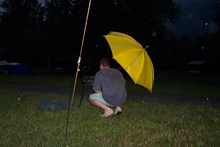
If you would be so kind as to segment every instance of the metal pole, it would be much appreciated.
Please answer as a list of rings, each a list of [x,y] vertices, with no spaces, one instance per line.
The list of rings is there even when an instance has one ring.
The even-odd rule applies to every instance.
[[[81,47],[78,60],[77,64],[78,62],[76,73],[74,84],[72,95],[70,106],[70,108],[68,112],[68,117],[66,131],[65,135],[65,139],[67,139],[68,131],[69,122],[70,118],[70,115],[72,111],[72,106],[74,98],[74,97],[76,86],[78,76],[79,68],[81,60],[81,56],[83,47],[84,41],[86,30],[88,20],[90,8],[91,6],[91,0],[89,2],[87,13],[85,24],[83,35],[81,46]]]

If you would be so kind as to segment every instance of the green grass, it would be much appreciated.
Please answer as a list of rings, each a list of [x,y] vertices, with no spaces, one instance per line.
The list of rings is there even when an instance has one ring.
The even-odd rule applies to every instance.
[[[174,72],[172,73],[168,72],[164,72],[162,73],[158,73],[156,74],[153,92],[157,93],[170,94],[185,95],[201,97],[218,98],[220,98],[220,75],[215,73],[196,73],[178,72]]]
[[[215,98],[220,98],[220,75],[215,73],[199,73],[179,72],[156,72],[153,87],[152,93],[167,94],[175,95],[192,96],[202,97]],[[66,75],[62,73],[47,72],[46,74],[38,71],[38,76],[0,76],[0,82],[24,83],[43,85],[51,85],[58,86],[73,87],[75,78],[73,75]],[[130,77],[126,77],[126,83],[127,81],[126,89],[129,91],[145,93],[149,93],[150,92],[141,86],[134,84]],[[80,74],[77,78],[77,87],[82,87],[81,83],[83,74]]]
[[[136,101],[127,100],[122,107],[124,113],[118,117],[101,118],[102,110],[89,104],[85,95],[80,109],[78,108],[80,97],[75,95],[74,102],[75,104],[72,110],[70,117],[68,129],[67,138],[65,138],[68,116],[68,110],[52,111],[42,111],[38,109],[36,105],[40,100],[45,99],[53,101],[70,101],[71,95],[67,94],[62,95],[50,93],[20,91],[10,88],[1,87],[0,94],[0,146],[5,147],[10,147],[14,146],[21,147],[86,147],[111,147],[115,146],[122,147],[200,147],[211,146],[215,147],[220,146],[219,133],[220,135],[220,111],[219,107],[214,107],[209,104],[208,101],[198,104],[151,101],[142,100]],[[196,74],[182,73],[184,72],[174,73],[163,72],[165,73],[155,73],[155,81],[153,89],[153,93],[158,93],[215,98],[220,98],[219,92],[220,88],[218,83],[220,79],[219,75],[211,73]],[[65,86],[72,87],[74,80],[74,76],[69,75],[48,73],[46,74],[26,77],[22,76],[0,76],[0,82],[24,83],[44,85]],[[126,78],[127,82],[126,90],[144,93],[148,91],[140,86],[133,84],[130,78]],[[76,85],[81,86],[81,75]]]
[[[103,113],[101,110],[89,104],[85,97],[80,108],[78,108],[79,98],[77,95],[74,99],[75,105],[72,110],[70,117],[67,138],[65,138],[68,114],[68,110],[52,111],[41,111],[36,106],[37,102],[44,98],[54,101],[69,101],[71,95],[62,95],[20,91],[4,88],[0,88],[0,99],[1,97],[0,106],[1,110],[0,113],[1,117],[0,122],[0,146],[9,147],[13,146],[22,147],[28,146],[35,147],[67,147],[65,146],[74,147],[110,147],[114,146],[125,147],[160,147],[205,146],[220,146],[219,136],[220,132],[220,109],[216,107],[212,107],[207,103],[197,105],[178,103],[167,103],[143,101],[133,101],[127,100],[123,106],[123,114],[117,117],[101,118],[99,115]]]

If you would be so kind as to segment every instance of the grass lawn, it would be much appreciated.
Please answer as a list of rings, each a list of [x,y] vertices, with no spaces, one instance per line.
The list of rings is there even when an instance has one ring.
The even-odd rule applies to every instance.
[[[179,95],[188,96],[192,96],[213,98],[220,99],[220,75],[215,73],[200,73],[178,72],[155,72],[155,76],[152,93],[166,94]],[[46,74],[38,71],[36,76],[0,76],[0,82],[24,83],[43,85],[49,85],[60,86],[73,87],[75,78],[73,75],[67,75],[60,73],[56,74],[49,72]],[[141,86],[134,84],[132,80],[126,74],[125,76],[127,84],[126,85],[126,89],[129,91],[145,93],[149,93],[150,92]],[[77,78],[77,87],[82,87],[81,83],[83,74],[80,74]]]
[[[0,117],[0,146],[5,147],[10,147],[14,146],[23,147],[68,147],[112,147],[114,146],[125,147],[202,147],[207,146],[216,147],[220,146],[219,133],[220,135],[220,111],[219,107],[211,107],[208,103],[198,104],[162,102],[142,101],[137,101],[127,100],[123,106],[123,114],[117,117],[101,118],[100,115],[103,111],[89,104],[85,97],[80,108],[78,106],[80,97],[76,96],[74,100],[75,106],[73,107],[69,122],[67,138],[65,138],[68,114],[68,109],[57,111],[42,111],[38,109],[36,105],[40,100],[45,99],[53,101],[68,101],[72,96],[67,94],[62,95],[50,93],[30,92],[1,87],[0,92]],[[163,72],[155,74],[155,80],[153,93],[158,93],[184,95],[188,95],[201,97],[220,98],[219,93],[219,75],[209,73],[201,74],[171,73]],[[74,76],[44,75],[39,76],[26,77],[18,76],[0,76],[0,82],[6,82],[27,83],[44,85],[73,86]],[[139,92],[148,92],[143,88],[133,84],[131,80],[127,77],[127,90]],[[81,85],[79,76],[78,86]]]
[[[219,133],[220,135],[220,109],[216,107],[212,107],[206,104],[198,105],[172,103],[168,103],[141,101],[135,101],[127,100],[123,106],[123,114],[119,116],[106,118],[101,118],[99,115],[103,113],[101,110],[89,104],[85,98],[81,107],[82,108],[73,107],[69,123],[67,138],[65,139],[66,128],[67,124],[68,110],[52,111],[41,111],[36,106],[37,102],[44,98],[54,101],[68,101],[70,97],[69,95],[60,95],[31,92],[25,92],[2,88],[0,91],[1,98],[0,105],[1,110],[0,129],[1,132],[0,137],[0,146],[8,147],[15,146],[21,147],[28,146],[37,147],[41,146],[50,147],[60,147],[64,146],[75,147],[98,147],[96,146],[105,147],[119,146],[122,147],[168,147],[173,146],[177,147],[188,146],[220,146]],[[79,97],[75,97],[75,103],[77,107]]]

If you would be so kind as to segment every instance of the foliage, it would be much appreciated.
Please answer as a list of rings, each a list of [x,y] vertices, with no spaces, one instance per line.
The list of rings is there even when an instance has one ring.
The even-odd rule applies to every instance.
[[[93,47],[96,54],[95,56],[111,56],[110,50],[103,50],[103,48],[109,48],[102,36],[109,33],[111,31],[116,31],[128,34],[134,38],[143,45],[143,47],[149,46],[148,51],[150,55],[153,55],[153,59],[157,57],[152,53],[156,52],[157,54],[156,48],[160,48],[162,50],[167,41],[165,38],[166,31],[165,22],[169,20],[174,23],[176,23],[180,16],[180,11],[178,5],[169,0],[167,1],[157,1],[153,0],[149,1],[142,0],[137,2],[131,1],[118,0],[114,1],[93,1],[91,6],[91,10],[89,19],[87,32],[89,37],[86,40],[90,46],[85,52],[91,53],[91,47]],[[83,3],[76,7],[77,12],[82,12],[77,9],[82,10],[81,5],[86,5]],[[162,42],[159,45],[158,42]],[[94,56],[94,53],[90,55]]]
[[[83,45],[82,60],[83,64],[91,66],[95,66],[101,58],[106,57],[111,58],[112,53],[106,41],[103,36],[107,34],[111,31],[116,31],[128,34],[137,40],[145,48],[152,60],[156,69],[163,70],[186,70],[185,65],[192,60],[206,60],[208,64],[207,70],[218,71],[220,67],[219,34],[219,3],[216,4],[216,12],[211,20],[204,22],[207,26],[207,34],[200,36],[193,42],[184,36],[178,41],[173,33],[165,28],[168,21],[176,25],[181,16],[180,6],[171,0],[165,0],[161,1],[157,0],[141,0],[137,1],[129,0],[116,0],[92,1],[88,20],[86,20],[86,16],[88,9],[89,0],[44,0],[40,2],[36,0],[3,0],[0,6],[4,10],[0,15],[0,60],[5,60],[19,62],[25,62],[33,66],[49,66],[56,64],[58,59],[68,58],[69,63],[62,63],[64,69],[70,69],[69,64],[76,63],[82,45]],[[87,22],[86,34],[84,42],[82,42],[82,36]]]
[[[0,17],[1,17],[0,30],[1,33],[0,38],[1,45],[5,50],[6,59],[12,59],[10,60],[14,61],[18,60],[21,57],[27,60],[30,60],[36,53],[38,48],[35,47],[37,47],[41,37],[39,33],[38,34],[39,28],[38,24],[42,21],[41,20],[43,17],[41,13],[41,9],[39,5],[37,0],[26,1],[22,0],[16,0],[6,1],[7,0],[3,1],[2,6],[5,10]]]
[[[217,9],[212,19],[208,22],[207,23],[207,33],[197,38],[195,45],[195,51],[194,55],[196,55],[196,58],[202,60],[209,61],[210,63],[210,69],[214,71],[218,71],[220,68],[220,47],[219,49],[220,43],[220,6],[219,8],[220,3],[217,3],[216,6]]]
[[[76,0],[45,0],[40,3],[36,0],[4,0],[1,6],[5,11],[0,16],[0,28],[1,48],[4,48],[6,60],[21,62],[26,62],[33,65],[43,65],[49,60],[53,61],[56,59],[64,57],[69,57],[73,60],[77,57],[81,43],[87,10],[88,5],[88,1]],[[84,54],[85,58],[91,60],[99,60],[100,57],[106,56],[108,57],[112,55],[109,49],[103,50],[103,48],[109,48],[103,36],[111,31],[117,31],[129,34],[138,40],[142,45],[150,45],[149,52],[154,52],[154,48],[162,48],[157,42],[163,38],[166,28],[164,22],[169,21],[176,24],[180,16],[179,6],[175,4],[172,0],[158,1],[152,0],[148,1],[142,0],[137,2],[120,0],[110,0],[108,1],[92,1],[91,10],[88,22],[88,26],[86,34]],[[156,32],[157,36],[152,36],[152,32]],[[166,44],[165,41],[161,44]]]

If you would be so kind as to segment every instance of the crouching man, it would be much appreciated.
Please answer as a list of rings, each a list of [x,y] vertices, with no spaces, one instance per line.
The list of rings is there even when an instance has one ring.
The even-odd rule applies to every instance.
[[[110,68],[110,63],[109,59],[105,58],[103,58],[100,62],[100,71],[97,72],[95,76],[93,85],[93,89],[96,93],[91,94],[88,99],[90,103],[104,110],[104,114],[101,115],[101,117],[108,117],[112,115],[117,115],[122,113],[121,105],[125,102],[127,95],[126,89],[125,88],[126,82],[122,74],[119,70],[112,68]],[[115,111],[114,111],[109,107],[115,107]]]

